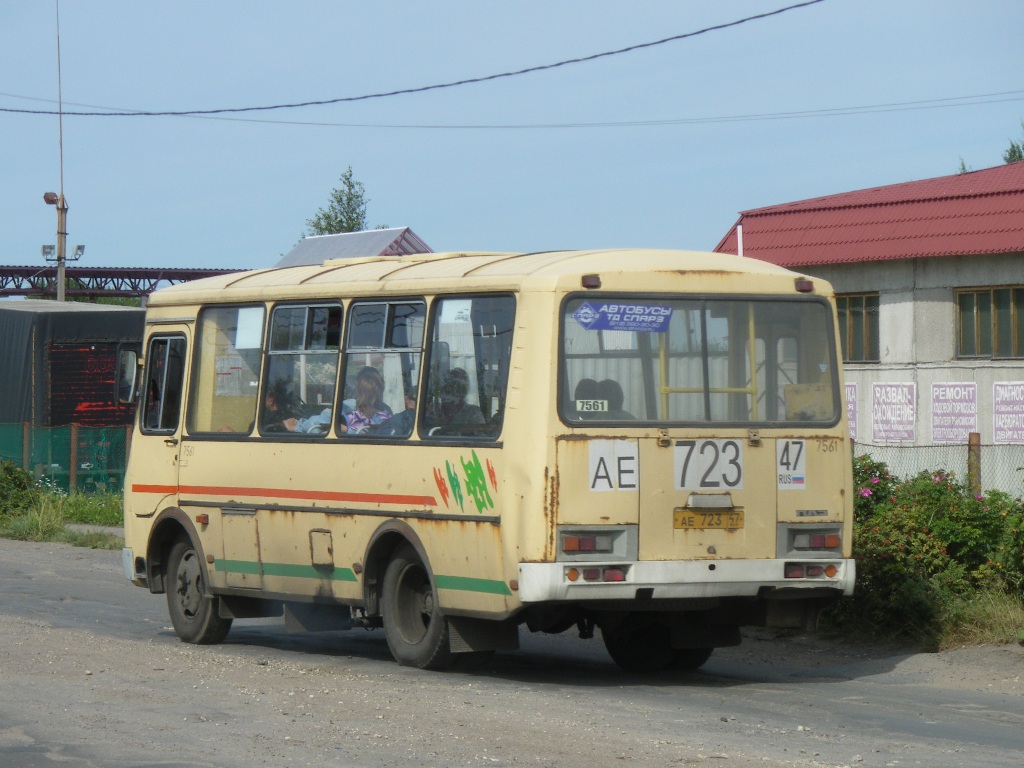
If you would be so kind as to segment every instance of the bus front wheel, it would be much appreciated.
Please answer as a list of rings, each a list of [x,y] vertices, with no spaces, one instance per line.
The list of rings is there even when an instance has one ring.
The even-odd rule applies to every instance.
[[[199,644],[217,644],[224,640],[231,626],[231,620],[219,617],[218,600],[207,596],[204,573],[195,547],[190,540],[178,539],[171,548],[167,561],[166,582],[166,591],[169,613],[176,634],[184,642]]]
[[[398,548],[392,557],[385,572],[382,591],[382,613],[386,640],[393,656],[400,665],[428,669],[443,669],[451,664],[448,623],[441,611],[428,572],[413,548],[406,544]]]

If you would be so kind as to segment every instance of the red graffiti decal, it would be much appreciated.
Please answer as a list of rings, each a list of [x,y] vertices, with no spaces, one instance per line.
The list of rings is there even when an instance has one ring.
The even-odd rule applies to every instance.
[[[487,459],[486,463],[488,475],[492,486],[497,491],[497,486],[496,473],[495,469],[493,465],[489,459]]]
[[[439,490],[441,497],[447,508],[448,507],[449,491],[444,475],[438,467],[433,470],[435,482]]]

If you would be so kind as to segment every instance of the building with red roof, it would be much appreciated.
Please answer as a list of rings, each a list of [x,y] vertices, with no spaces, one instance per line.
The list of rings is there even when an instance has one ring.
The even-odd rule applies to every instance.
[[[980,433],[982,443],[1024,444],[1024,161],[978,171],[844,193],[745,211],[714,250],[767,261],[830,282],[836,291],[852,430],[856,440],[876,445],[964,443],[969,432]]]

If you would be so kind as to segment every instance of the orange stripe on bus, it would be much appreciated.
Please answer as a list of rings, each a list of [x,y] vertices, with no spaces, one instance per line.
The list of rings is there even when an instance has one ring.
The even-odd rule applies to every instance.
[[[178,486],[172,485],[165,486],[161,485],[132,484],[132,492],[147,493],[174,494],[178,492]]]
[[[398,504],[424,506],[436,506],[437,502],[433,497],[409,495],[321,491],[301,489],[284,489],[181,485],[180,492],[206,495],[284,498],[302,500],[335,501],[348,502]]]

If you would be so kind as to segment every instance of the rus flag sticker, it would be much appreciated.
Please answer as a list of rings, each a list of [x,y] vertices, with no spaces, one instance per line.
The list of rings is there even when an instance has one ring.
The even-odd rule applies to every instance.
[[[793,440],[779,439],[776,443],[778,490],[802,490],[806,488],[805,477],[806,461],[805,440]]]

